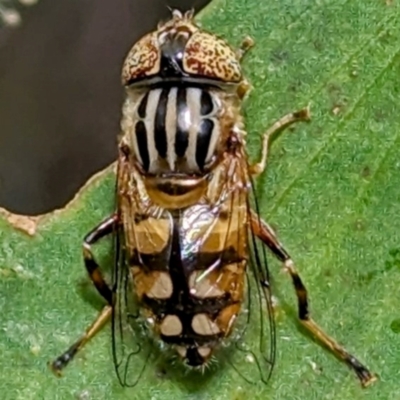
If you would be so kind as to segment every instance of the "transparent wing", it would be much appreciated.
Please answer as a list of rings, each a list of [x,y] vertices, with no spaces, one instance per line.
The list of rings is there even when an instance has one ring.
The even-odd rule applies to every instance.
[[[270,274],[268,266],[265,246],[256,237],[249,227],[250,257],[248,280],[249,301],[254,301],[249,307],[251,316],[249,321],[251,325],[255,327],[253,349],[259,354],[255,356],[255,362],[260,373],[261,380],[266,384],[269,380],[274,366],[276,354],[276,330],[274,316]],[[259,206],[253,182],[250,181],[252,191],[251,196],[248,200],[248,214],[249,216],[252,208],[259,217]]]
[[[222,187],[213,207],[199,206],[190,212],[190,216],[184,224],[182,234],[182,247],[186,256],[186,267],[189,272],[189,290],[209,304],[208,315],[215,314],[213,320],[220,329],[222,339],[219,352],[215,352],[215,360],[229,365],[248,382],[255,382],[261,380],[266,383],[271,375],[275,359],[275,326],[273,316],[271,292],[269,285],[270,279],[265,250],[257,241],[248,226],[252,202],[253,209],[259,210],[254,192],[249,192],[251,184],[247,178],[247,171],[243,160],[233,159],[229,167],[221,177]],[[227,304],[223,303],[223,294],[229,295]],[[200,270],[191,273],[196,267]],[[232,317],[235,313],[239,314],[236,318]],[[213,298],[216,299],[213,308]]]
[[[117,180],[117,210],[120,223],[114,234],[114,266],[112,276],[112,288],[114,297],[112,317],[112,351],[114,364],[117,375],[121,385],[131,387],[136,385],[139,381],[144,372],[152,352],[152,348],[145,335],[142,322],[140,318],[139,308],[132,289],[131,274],[125,243],[125,234],[122,222],[124,212],[134,213],[134,207],[121,198],[128,189],[129,163],[125,160],[123,155],[120,155],[118,167]],[[129,207],[129,210],[123,211],[122,207]]]
[[[247,165],[243,158],[238,157],[231,160],[231,164],[222,180],[225,186],[224,190],[226,199],[225,204],[221,205],[221,210],[227,210],[227,219],[221,230],[219,243],[223,243],[220,247],[225,249],[219,261],[225,268],[216,268],[217,277],[213,279],[214,285],[231,293],[231,298],[235,301],[240,301],[240,311],[234,322],[231,334],[222,343],[220,354],[216,358],[223,363],[229,364],[242,378],[249,382],[254,383],[261,380],[266,384],[269,379],[275,362],[275,326],[273,316],[271,292],[269,285],[270,279],[265,250],[258,242],[248,226],[251,208],[258,212],[257,199],[247,172]],[[228,278],[231,272],[236,274],[236,278]],[[236,260],[236,269],[231,263],[232,258]],[[244,258],[244,262],[239,261]]]

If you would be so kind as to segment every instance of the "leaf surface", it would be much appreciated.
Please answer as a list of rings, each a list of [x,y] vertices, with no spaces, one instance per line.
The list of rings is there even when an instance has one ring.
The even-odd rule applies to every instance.
[[[277,365],[269,385],[248,385],[227,366],[223,366],[208,379],[195,382],[189,377],[161,376],[153,364],[149,364],[138,386],[132,389],[120,388],[113,369],[108,328],[98,335],[66,370],[62,379],[54,378],[45,365],[74,341],[94,318],[102,303],[88,283],[81,258],[81,239],[88,231],[112,211],[115,176],[110,171],[91,184],[64,210],[39,220],[36,234],[31,237],[15,229],[3,218],[0,222],[0,368],[0,391],[3,399],[203,399],[298,399],[383,400],[399,398],[400,364],[400,234],[400,162],[398,157],[400,122],[399,104],[400,96],[400,31],[399,6],[389,1],[363,1],[215,0],[199,17],[204,27],[223,36],[236,46],[247,34],[255,39],[256,47],[245,57],[244,68],[254,88],[244,106],[251,155],[255,158],[258,153],[260,134],[282,115],[311,103],[313,119],[311,124],[301,124],[279,136],[271,147],[268,170],[257,182],[262,216],[272,224],[295,260],[308,288],[314,318],[330,333],[368,365],[381,378],[374,386],[363,390],[351,372],[298,328],[294,295],[287,277],[279,273],[279,263],[271,262],[278,305],[277,325],[278,341]],[[100,251],[103,262],[108,261],[106,244]]]

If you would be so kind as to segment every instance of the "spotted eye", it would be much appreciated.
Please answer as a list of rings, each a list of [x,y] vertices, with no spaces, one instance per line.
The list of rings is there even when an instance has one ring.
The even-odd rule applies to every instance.
[[[122,81],[123,85],[128,85],[133,82],[144,78],[152,76],[158,73],[160,69],[160,51],[158,41],[157,33],[153,32],[143,37],[132,47],[125,60],[122,71]]]
[[[235,83],[240,81],[242,77],[240,64],[234,51],[225,41],[213,35],[203,31],[196,31],[187,42],[183,59],[183,67],[185,72],[191,75],[201,76],[207,78],[220,80],[228,83],[230,82]]]
[[[166,80],[194,81],[198,79],[214,80],[227,83],[239,83],[242,79],[240,63],[233,49],[223,40],[211,34],[200,29],[193,21],[189,15],[175,17],[168,22],[159,26],[158,30],[144,36],[131,49],[124,63],[122,73],[122,81],[124,85],[131,85],[143,80],[147,83],[146,77],[152,80],[152,84]]]

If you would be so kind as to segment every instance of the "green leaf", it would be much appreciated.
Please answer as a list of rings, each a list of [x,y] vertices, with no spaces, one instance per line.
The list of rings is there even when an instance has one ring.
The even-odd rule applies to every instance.
[[[203,26],[227,38],[237,46],[247,34],[255,39],[256,46],[245,59],[244,68],[254,88],[244,106],[251,155],[256,158],[261,133],[282,115],[311,103],[313,118],[311,124],[301,124],[279,136],[271,148],[268,170],[257,182],[262,216],[273,225],[296,262],[309,291],[313,316],[326,330],[368,365],[381,378],[375,385],[363,390],[352,372],[297,328],[295,299],[288,277],[278,273],[279,263],[271,262],[276,294],[281,305],[277,321],[278,347],[277,365],[269,385],[249,385],[224,365],[206,381],[189,383],[190,377],[160,377],[151,362],[138,385],[132,389],[120,388],[113,369],[108,328],[98,335],[65,371],[63,379],[56,379],[45,365],[76,339],[94,318],[102,303],[89,287],[81,258],[81,238],[113,209],[114,175],[109,172],[88,186],[68,208],[38,221],[22,220],[38,231],[31,237],[14,229],[7,221],[8,215],[0,223],[0,327],[0,391],[2,399],[219,399],[359,399],[384,400],[398,398],[400,359],[398,327],[400,304],[400,163],[398,155],[400,123],[399,111],[400,89],[400,30],[399,7],[390,1],[216,0],[199,16]],[[102,249],[103,259],[107,259],[107,246]]]

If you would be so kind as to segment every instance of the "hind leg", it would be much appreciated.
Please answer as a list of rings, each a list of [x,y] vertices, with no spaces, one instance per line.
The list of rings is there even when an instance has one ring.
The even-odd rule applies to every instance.
[[[290,256],[279,241],[271,227],[254,213],[252,213],[251,220],[251,228],[256,236],[276,255],[279,260],[283,262],[284,270],[289,273],[297,297],[298,305],[298,316],[300,321],[304,328],[316,338],[334,354],[339,359],[345,363],[355,372],[363,387],[370,385],[377,379],[375,375],[354,356],[350,353],[334,339],[327,334],[311,317],[309,309],[307,290]]]
[[[90,278],[100,294],[108,303],[102,310],[91,325],[86,329],[85,333],[62,354],[53,361],[50,366],[54,373],[60,376],[62,371],[82,348],[104,327],[111,318],[112,312],[112,291],[105,280],[98,264],[94,257],[90,246],[94,244],[100,239],[110,234],[117,228],[118,220],[117,216],[113,215],[101,223],[85,237],[83,245],[83,256],[86,268]]]

